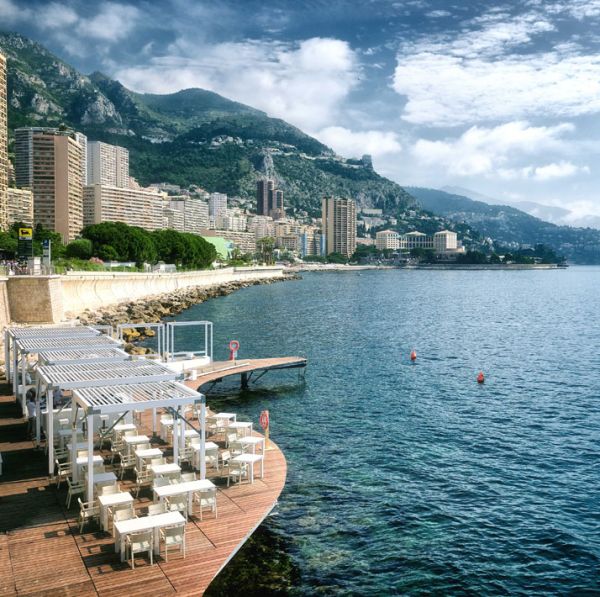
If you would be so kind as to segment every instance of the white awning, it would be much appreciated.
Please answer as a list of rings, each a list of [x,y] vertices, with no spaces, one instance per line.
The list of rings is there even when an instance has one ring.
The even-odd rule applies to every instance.
[[[40,355],[39,362],[45,365],[62,365],[92,363],[113,363],[131,360],[131,356],[121,349],[110,346],[99,346],[94,348],[75,350],[59,350],[51,352],[45,352]]]

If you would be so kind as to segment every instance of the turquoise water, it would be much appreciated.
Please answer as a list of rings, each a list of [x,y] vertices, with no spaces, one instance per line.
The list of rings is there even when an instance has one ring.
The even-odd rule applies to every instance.
[[[208,403],[223,404],[256,420],[262,408],[270,409],[273,437],[285,452],[289,466],[288,481],[276,514],[265,523],[280,538],[299,576],[293,594],[350,594],[565,594],[600,593],[600,383],[599,268],[571,268],[565,271],[470,272],[456,271],[377,271],[305,274],[302,281],[254,287],[191,308],[177,319],[208,319],[214,321],[216,358],[226,358],[228,340],[236,338],[241,342],[240,358],[299,354],[309,358],[304,384],[293,374],[268,374],[255,391],[241,394],[234,385],[219,389],[219,396]],[[486,375],[485,385],[475,383],[480,368]],[[419,355],[415,364],[410,364],[409,355],[413,347]]]

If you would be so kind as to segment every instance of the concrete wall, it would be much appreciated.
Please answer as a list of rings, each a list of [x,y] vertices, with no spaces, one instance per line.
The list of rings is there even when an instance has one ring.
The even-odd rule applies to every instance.
[[[279,278],[284,275],[281,267],[256,267],[254,268],[228,268],[216,270],[174,273],[74,272],[64,276],[12,276],[5,280],[0,279],[0,327],[2,324],[2,299],[3,283],[6,291],[4,302],[6,320],[18,323],[56,323],[76,316],[86,309],[92,309],[155,295],[168,293],[179,289],[198,286],[212,286],[237,281]]]

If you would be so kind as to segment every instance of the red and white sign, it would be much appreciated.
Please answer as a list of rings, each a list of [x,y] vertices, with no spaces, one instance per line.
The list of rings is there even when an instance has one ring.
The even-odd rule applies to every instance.
[[[231,340],[229,344],[229,348],[230,352],[229,360],[236,360],[237,356],[237,353],[239,349],[240,345],[239,341],[235,340]]]

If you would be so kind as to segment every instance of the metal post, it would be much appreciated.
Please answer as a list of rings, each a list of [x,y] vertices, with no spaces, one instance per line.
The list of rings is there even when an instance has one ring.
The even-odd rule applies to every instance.
[[[177,411],[173,410],[173,424],[172,439],[173,455],[173,459],[174,463],[178,464],[178,458],[179,454],[178,445],[178,425],[179,421],[178,420]]]
[[[18,381],[18,353],[15,346],[13,357],[13,393],[17,399]]]
[[[5,357],[5,366],[6,376],[7,382],[10,381],[11,370],[10,365],[10,348],[9,344],[10,340],[10,336],[8,330],[6,330],[4,335]]]
[[[71,452],[72,474],[73,482],[77,483],[79,479],[77,461],[77,405],[73,403],[71,411]]]
[[[182,418],[179,435],[180,449],[181,453],[185,453],[185,434],[186,430],[185,425],[185,408],[181,406],[177,407]]]
[[[210,327],[210,359],[212,362],[213,358],[213,326],[211,322]]]
[[[201,426],[200,459],[200,475],[201,479],[205,479],[206,475],[205,447],[206,431],[206,409],[205,398],[203,395],[202,399],[200,412],[201,422]]]
[[[25,417],[27,414],[26,402],[25,398],[26,370],[26,355],[22,355],[21,360],[21,386],[20,384],[21,391],[21,403],[23,414]]]
[[[53,475],[54,469],[54,417],[53,412],[54,408],[53,399],[53,390],[48,387],[47,396],[47,430],[48,462],[49,475]]]
[[[38,446],[40,445],[41,439],[41,391],[40,393],[41,383],[38,377],[36,387],[36,441]]]
[[[156,436],[157,422],[157,413],[156,408],[152,408],[152,427],[153,437]]]
[[[94,446],[93,442],[94,432],[94,418],[93,414],[87,414],[87,437],[88,461],[87,484],[87,488],[86,501],[89,502],[93,501],[93,480],[94,472],[93,468]]]

